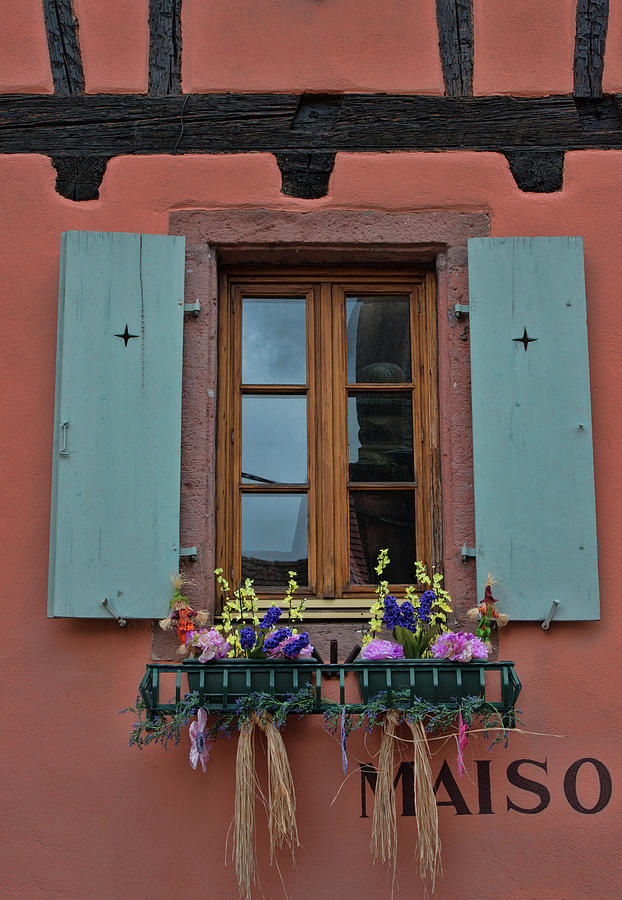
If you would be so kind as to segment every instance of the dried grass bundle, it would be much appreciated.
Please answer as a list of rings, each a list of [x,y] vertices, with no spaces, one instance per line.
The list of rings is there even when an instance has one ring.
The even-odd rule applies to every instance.
[[[255,818],[255,787],[256,783],[255,768],[254,735],[255,725],[259,723],[258,715],[254,714],[252,718],[242,726],[239,736],[236,760],[235,804],[234,809],[234,840],[233,853],[240,896],[246,900],[250,900],[252,884],[256,883]]]
[[[379,859],[383,862],[392,863],[394,881],[396,876],[397,856],[397,832],[395,792],[393,786],[393,763],[395,731],[399,721],[399,713],[395,710],[387,710],[379,754],[370,848],[374,863]]]
[[[271,862],[273,861],[275,847],[289,847],[293,857],[295,847],[299,845],[296,817],[296,801],[294,785],[288,758],[283,739],[270,714],[264,713],[260,723],[267,740],[267,759],[269,792],[268,807]]]
[[[414,778],[414,804],[418,831],[417,852],[422,880],[429,877],[433,894],[437,875],[442,874],[441,845],[438,829],[438,811],[433,786],[429,747],[425,730],[421,721],[413,722],[407,722],[413,736],[414,756],[413,774]]]
[[[274,859],[275,848],[288,847],[293,855],[295,848],[299,843],[296,821],[296,799],[292,775],[283,739],[270,714],[263,711],[262,715],[255,712],[241,728],[237,748],[234,820],[234,838],[233,853],[240,896],[244,900],[250,900],[252,886],[257,880],[257,862],[255,846],[255,799],[258,785],[255,768],[254,732],[257,725],[267,736],[268,799],[262,796],[262,801],[267,808],[269,831],[271,864]]]

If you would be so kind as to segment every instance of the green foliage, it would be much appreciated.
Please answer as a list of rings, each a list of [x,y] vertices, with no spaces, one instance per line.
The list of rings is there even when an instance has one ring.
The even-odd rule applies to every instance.
[[[426,566],[417,560],[414,565],[417,584],[428,590],[434,591],[436,598],[429,611],[429,622],[417,620],[421,605],[421,595],[413,584],[405,587],[403,600],[411,602],[417,623],[414,631],[401,625],[396,626],[392,631],[393,637],[404,649],[404,656],[411,659],[430,658],[429,647],[440,634],[447,630],[447,615],[453,611],[450,594],[442,586],[443,576],[436,571],[431,578],[428,574]],[[387,581],[381,580],[376,590],[377,598],[370,608],[370,621],[368,629],[362,638],[364,647],[371,640],[379,636],[384,627],[385,602],[389,594],[389,585]],[[380,577],[390,562],[388,549],[380,549],[375,570]]]
[[[171,739],[175,745],[179,743],[182,729],[188,725],[200,706],[199,697],[197,691],[186,695],[175,707],[175,711],[170,714],[157,714],[152,717],[148,716],[146,706],[141,697],[137,697],[136,706],[123,709],[121,714],[132,712],[136,717],[130,733],[129,746],[137,746],[141,748],[151,743],[159,744],[166,749],[168,744]]]
[[[315,694],[310,685],[288,695],[281,700],[266,692],[255,692],[239,698],[234,711],[218,716],[208,731],[213,741],[221,734],[230,736],[242,727],[256,712],[263,720],[268,713],[278,729],[284,727],[288,714],[292,713],[301,717],[312,712],[315,704]],[[136,717],[130,734],[129,747],[136,746],[140,749],[149,744],[159,744],[166,749],[171,739],[177,745],[180,741],[182,729],[188,726],[191,720],[201,707],[198,691],[186,695],[175,707],[172,713],[162,713],[149,717],[144,701],[138,696],[135,706],[121,710],[122,714],[132,712]]]
[[[427,734],[435,733],[439,734],[455,730],[458,716],[461,712],[463,721],[470,730],[476,720],[487,739],[494,730],[491,748],[501,742],[507,748],[509,741],[509,735],[501,714],[493,704],[474,696],[453,700],[448,703],[437,704],[416,698],[412,702],[409,690],[392,692],[389,702],[387,692],[380,692],[354,713],[348,712],[348,708],[336,702],[326,701],[324,714],[325,724],[330,733],[335,734],[341,727],[343,709],[347,709],[343,727],[347,738],[352,731],[363,729],[369,734],[375,726],[381,725],[388,710],[398,710],[401,714],[401,721],[422,722]]]
[[[214,627],[222,634],[232,648],[228,655],[231,658],[265,659],[266,655],[263,650],[263,645],[267,632],[260,628],[260,620],[258,612],[258,599],[251,579],[248,579],[233,593],[221,567],[214,571],[223,601],[221,614],[223,623]],[[278,627],[289,626],[296,635],[295,622],[302,622],[305,600],[295,601],[294,595],[299,586],[296,580],[296,572],[290,570],[288,584],[284,600],[278,605],[285,611],[285,619],[279,620]],[[252,628],[256,635],[256,642],[252,650],[243,650],[240,641],[240,631],[246,627]]]
[[[315,694],[311,686],[307,685],[296,692],[287,694],[285,699],[280,700],[273,695],[266,692],[254,692],[239,698],[236,704],[236,710],[219,716],[210,728],[209,733],[213,740],[220,734],[232,735],[236,730],[240,730],[252,717],[256,712],[260,719],[265,719],[268,713],[276,727],[280,729],[286,724],[287,716],[292,712],[300,717],[312,713],[315,705]]]

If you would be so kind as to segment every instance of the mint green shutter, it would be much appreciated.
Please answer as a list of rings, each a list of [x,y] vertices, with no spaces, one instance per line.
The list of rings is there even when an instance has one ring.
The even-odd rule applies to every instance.
[[[478,238],[469,240],[469,292],[477,571],[478,595],[481,599],[488,572],[500,582],[493,592],[501,609],[517,620],[544,620],[555,598],[559,603],[554,620],[599,619],[599,604],[590,397],[582,239],[573,237]]]
[[[61,249],[48,606],[48,616],[110,617],[102,603],[105,598],[120,616],[143,618],[166,615],[171,594],[170,574],[179,568],[180,435],[184,265],[184,239],[179,237],[74,231],[62,234]]]

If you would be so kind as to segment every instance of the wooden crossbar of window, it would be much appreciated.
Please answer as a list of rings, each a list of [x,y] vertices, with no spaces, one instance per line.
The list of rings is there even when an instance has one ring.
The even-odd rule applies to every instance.
[[[263,605],[283,592],[291,570],[296,570],[300,591],[309,597],[314,615],[358,616],[376,585],[375,560],[379,548],[387,546],[393,561],[385,573],[396,594],[414,579],[414,559],[439,567],[442,559],[437,361],[436,295],[433,272],[425,270],[391,271],[372,269],[279,270],[236,269],[220,274],[217,481],[217,559],[234,587],[250,576]]]

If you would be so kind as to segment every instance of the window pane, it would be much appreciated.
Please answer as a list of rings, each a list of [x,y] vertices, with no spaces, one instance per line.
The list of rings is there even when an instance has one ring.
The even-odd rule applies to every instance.
[[[414,481],[412,418],[412,402],[410,393],[369,392],[349,395],[348,401],[349,481]]]
[[[246,483],[272,482],[277,483],[307,483],[307,439],[306,398],[301,396],[243,396],[242,401],[242,481]]]
[[[302,586],[308,583],[308,549],[307,496],[300,494],[242,494],[242,579],[251,578],[259,585],[287,585],[289,570],[297,571],[298,581]]]
[[[347,297],[347,359],[348,383],[411,383],[410,326],[410,301],[408,295],[366,295]]]
[[[414,562],[416,558],[414,493],[410,491],[350,491],[350,580],[352,584],[376,584],[378,579],[374,570],[379,550],[388,547],[391,562],[383,574],[383,579],[396,584],[406,584],[412,582],[414,575]]]
[[[242,303],[242,384],[306,384],[306,302],[304,298],[260,298],[244,297]]]

